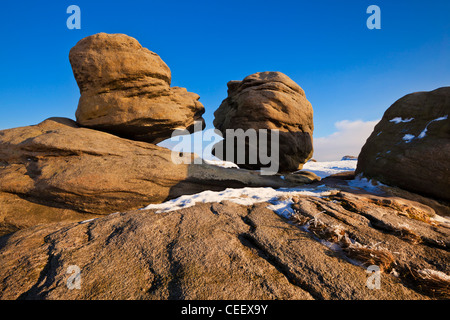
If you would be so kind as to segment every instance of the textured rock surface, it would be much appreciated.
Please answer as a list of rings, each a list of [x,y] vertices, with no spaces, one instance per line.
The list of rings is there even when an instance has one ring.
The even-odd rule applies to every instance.
[[[387,110],[362,149],[359,158],[356,173],[373,178],[390,185],[394,185],[414,192],[445,200],[450,201],[450,87],[443,87],[430,92],[419,92],[407,95],[397,101]]]
[[[194,128],[194,121],[200,121],[204,124],[202,116],[204,109],[203,105],[198,101],[199,96],[179,87],[170,87],[171,79],[170,69],[158,55],[141,46],[136,39],[122,34],[111,34],[99,33],[83,39],[70,51],[69,57],[73,72],[80,89],[81,95],[76,115],[77,121],[80,125],[116,134],[123,137],[155,143],[170,137],[174,129],[188,129],[191,133]]]
[[[99,215],[91,214],[54,205],[52,206],[45,205],[27,197],[9,193],[0,192],[0,236],[14,232],[21,229],[41,224],[45,224],[62,221],[81,221],[93,218],[99,217]]]
[[[214,126],[224,134],[226,129],[276,129],[280,131],[280,149],[279,166],[281,172],[298,170],[313,154],[312,136],[313,132],[313,108],[305,96],[303,89],[281,72],[261,72],[247,76],[243,81],[229,81],[228,86],[228,96],[222,103],[215,113]],[[254,165],[247,163],[239,166],[251,169],[260,169],[261,163]],[[215,146],[215,148],[223,148],[224,141]],[[226,159],[226,151],[223,155]]]
[[[372,261],[349,261],[346,251],[332,249],[320,240],[322,234],[313,228],[314,222],[301,226],[297,220],[288,221],[266,208],[267,204],[262,203],[247,207],[228,202],[205,204],[167,213],[155,213],[152,209],[115,214],[82,223],[59,223],[34,227],[0,238],[0,299],[268,299],[426,299],[434,296],[434,292],[426,291],[425,283],[411,281],[406,270],[430,269],[450,274],[449,226],[438,226],[406,216],[404,209],[415,210],[428,216],[433,214],[433,210],[423,205],[403,199],[348,192],[332,193],[326,198],[295,196],[296,213],[304,218],[315,217],[316,222],[329,228],[337,228],[362,246],[377,249],[369,259],[376,257],[378,252],[390,252],[393,258],[392,265],[381,274],[381,289],[369,290],[366,285],[368,275],[363,265]],[[66,283],[69,276],[66,272],[69,264],[81,267],[81,290],[67,290]],[[407,238],[399,225],[410,227],[421,240]]]
[[[147,143],[128,140],[106,133],[90,129],[78,127],[74,121],[62,118],[51,118],[38,125],[0,131],[0,192],[16,195],[35,203],[53,207],[73,210],[75,219],[83,218],[80,212],[102,214],[140,208],[151,203],[156,203],[185,194],[191,194],[207,190],[222,190],[228,187],[263,186],[286,187],[295,184],[278,176],[261,176],[254,172],[220,167],[204,164],[174,164],[170,150]],[[17,202],[4,201],[0,210],[0,217],[11,220],[17,207]],[[184,154],[178,159],[193,160],[194,154]],[[303,182],[313,182],[315,177],[310,177]],[[27,226],[24,219],[15,219],[16,223],[20,220]],[[40,222],[48,222],[47,217]],[[66,213],[67,218],[72,217]]]

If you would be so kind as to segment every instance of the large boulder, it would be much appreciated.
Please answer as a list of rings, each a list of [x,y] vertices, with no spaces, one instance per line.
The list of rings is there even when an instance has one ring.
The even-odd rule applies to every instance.
[[[228,96],[215,112],[214,127],[221,131],[225,139],[216,145],[214,149],[215,154],[227,160],[237,162],[240,167],[251,169],[259,169],[263,166],[259,160],[256,164],[252,164],[247,156],[244,163],[238,161],[236,155],[240,151],[236,150],[234,159],[227,159],[226,148],[225,149],[227,139],[226,134],[226,129],[256,129],[279,130],[279,171],[284,172],[295,171],[301,169],[303,165],[313,155],[313,108],[305,96],[304,90],[287,76],[280,72],[260,72],[248,76],[241,81],[229,81],[228,86]],[[260,148],[260,141],[254,145],[246,141],[246,153]],[[272,145],[268,144],[269,152]]]
[[[80,127],[72,120],[61,118],[51,118],[37,125],[0,131],[0,194],[5,193],[18,196],[34,203],[52,207],[74,210],[81,213],[104,214],[125,210],[141,208],[151,203],[157,203],[186,194],[192,194],[206,190],[223,190],[230,187],[262,186],[278,188],[299,185],[298,179],[275,176],[262,176],[254,172],[232,168],[223,168],[211,165],[193,163],[195,155],[189,153],[173,156],[171,150],[148,143],[129,140],[108,133]],[[18,204],[15,200],[5,201],[0,197],[1,210],[0,221],[12,216]],[[56,215],[62,214],[69,215],[68,211],[54,209]],[[38,219],[34,216],[26,226],[38,223]],[[41,215],[42,208],[35,207],[30,213],[36,212]],[[40,223],[49,221],[48,212]],[[84,218],[71,215],[71,220]],[[55,221],[61,218],[55,217]]]
[[[444,87],[428,92],[419,92],[406,95],[397,101],[387,110],[362,149],[359,158],[356,173],[370,178],[374,178],[386,184],[393,185],[418,193],[445,200],[450,200],[450,87]]]
[[[69,56],[75,78],[80,89],[81,95],[76,113],[77,122],[82,126],[105,131],[124,137],[153,143],[157,143],[170,137],[174,129],[186,129],[193,133],[195,120],[204,123],[202,116],[205,107],[199,102],[199,96],[179,87],[170,87],[171,79],[171,70],[158,55],[141,46],[137,40],[124,34],[113,34],[99,33],[83,39],[76,44],[71,50]]]

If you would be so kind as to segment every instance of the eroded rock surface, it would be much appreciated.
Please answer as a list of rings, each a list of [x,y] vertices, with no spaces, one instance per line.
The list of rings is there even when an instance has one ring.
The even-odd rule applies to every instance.
[[[61,118],[51,118],[37,125],[0,131],[0,192],[18,196],[21,201],[1,201],[0,217],[7,229],[47,222],[51,212],[55,213],[55,221],[59,221],[64,215],[68,219],[85,219],[81,213],[102,214],[141,208],[152,203],[157,203],[183,195],[196,193],[206,190],[223,190],[229,187],[261,186],[278,188],[299,185],[299,179],[283,179],[278,176],[262,176],[254,172],[229,168],[225,168],[204,164],[193,164],[194,154],[183,154],[175,159],[187,162],[175,164],[170,150],[149,143],[132,141],[99,131],[80,127],[72,120]],[[33,203],[50,207],[46,214],[43,207],[39,209]],[[27,211],[32,215],[26,219],[18,219]],[[314,177],[304,177],[303,183],[314,181]],[[23,206],[20,214],[14,211]]]
[[[34,227],[0,238],[0,299],[274,299],[424,299],[445,297],[445,291],[431,279],[421,278],[424,270],[450,274],[449,226],[422,217],[433,217],[433,210],[418,203],[369,194],[330,191],[328,195],[320,198],[293,194],[295,214],[288,220],[267,209],[267,202],[245,207],[229,202],[202,204],[172,212],[155,213],[152,209],[115,214],[82,223],[60,223]],[[368,275],[365,269],[369,263],[382,266],[381,288],[373,291],[366,286]],[[69,265],[77,265],[81,269],[81,290],[68,290],[66,283],[69,276],[66,272]],[[351,239],[351,246],[342,245]]]
[[[228,96],[215,112],[214,127],[221,131],[225,139],[214,146],[215,154],[220,157],[237,163],[241,168],[258,169],[265,165],[259,161],[253,165],[248,157],[240,164],[236,157],[242,150],[235,151],[235,159],[227,159],[226,146],[227,141],[226,134],[226,129],[241,129],[245,131],[249,129],[268,129],[270,142],[270,132],[275,129],[279,131],[279,156],[278,160],[280,172],[287,172],[299,170],[307,160],[311,158],[313,151],[312,137],[313,133],[313,109],[306,97],[303,89],[287,76],[280,72],[260,72],[248,76],[241,81],[229,81],[228,86]],[[259,150],[262,142],[258,135],[258,142],[252,144],[246,141],[246,154],[251,150]],[[267,149],[272,150],[269,142]]]
[[[113,133],[130,139],[156,143],[171,137],[172,133],[175,129],[186,129],[193,133],[195,120],[201,122],[200,128],[204,128],[204,121],[202,117],[204,110],[197,94],[189,92],[184,88],[176,87],[170,87],[171,79],[171,70],[157,54],[142,47],[136,39],[123,34],[112,34],[100,33],[85,38],[78,42],[76,46],[71,49],[69,56],[75,78],[80,89],[81,95],[76,113],[77,122],[83,126]]]
[[[370,178],[374,178],[384,183],[402,188],[414,192],[450,202],[450,87],[444,87],[428,92],[418,92],[407,95],[397,101],[387,110],[362,149],[359,158],[356,172]]]

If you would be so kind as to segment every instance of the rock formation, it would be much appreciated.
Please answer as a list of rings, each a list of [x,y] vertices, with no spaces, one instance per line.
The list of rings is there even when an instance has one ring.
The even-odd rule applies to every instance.
[[[267,203],[244,206],[228,202],[205,204],[165,213],[144,210],[115,214],[82,223],[64,223],[33,227],[0,239],[0,299],[264,299],[415,299],[448,298],[448,281],[441,277],[442,273],[450,273],[449,241],[450,227],[434,223],[432,209],[419,203],[398,198],[357,193],[348,191],[330,193],[327,198],[293,195],[295,214],[290,220],[286,220],[267,208]],[[368,276],[366,268],[374,264],[381,267],[381,290],[370,290],[367,286]],[[67,271],[69,265],[78,265],[82,281],[80,290],[68,290],[66,286],[69,275]],[[340,189],[346,189],[345,183],[341,181]]]
[[[228,86],[228,96],[215,112],[214,127],[221,131],[225,139],[215,146],[215,154],[218,154],[217,150],[223,150],[223,158],[227,158],[224,148],[226,144],[226,129],[241,129],[245,130],[252,129],[266,129],[271,130],[275,129],[280,131],[279,144],[279,167],[281,172],[298,171],[306,161],[311,158],[313,151],[312,139],[313,133],[313,108],[305,96],[303,89],[281,72],[260,72],[247,76],[243,81],[229,81]],[[245,164],[237,163],[240,167],[255,169],[261,168],[261,163],[251,164],[247,159]],[[258,150],[259,146],[250,146],[247,141],[246,154],[251,147]]]
[[[191,194],[206,190],[222,190],[229,187],[261,186],[278,188],[291,186],[314,181],[320,179],[315,176],[292,175],[282,179],[278,176],[261,176],[254,172],[229,168],[225,168],[204,164],[192,164],[194,154],[184,154],[176,160],[182,160],[187,163],[175,164],[170,150],[151,144],[124,139],[104,132],[79,127],[74,121],[62,118],[51,118],[37,125],[0,131],[0,192],[16,195],[39,204],[74,210],[78,213],[104,214],[143,207],[151,203],[157,203],[186,194]],[[8,218],[15,214],[7,209],[14,205],[5,201],[2,205],[2,215],[9,211]],[[57,212],[53,222],[61,219],[62,212]],[[77,214],[77,218],[83,220],[83,215]]]
[[[315,174],[303,171],[265,177],[254,171],[208,165],[190,153],[176,153],[153,144],[170,136],[175,127],[191,129],[195,120],[200,120],[204,110],[196,95],[179,88],[170,88],[170,70],[157,55],[141,47],[137,41],[125,35],[98,34],[81,40],[71,51],[70,58],[81,93],[76,122],[66,118],[50,118],[37,125],[0,131],[0,299],[315,299],[450,299],[450,221],[441,217],[450,215],[447,203],[392,187],[359,187],[365,182],[355,180],[354,173],[341,173],[321,180]],[[358,173],[410,190],[449,201],[450,87],[431,92],[408,95],[389,108],[362,150],[358,164]],[[280,170],[290,172],[298,169],[312,156],[313,110],[302,89],[280,72],[264,72],[228,83],[228,96],[215,114],[214,126],[223,132],[227,129],[264,129],[280,131]],[[208,190],[248,187],[296,187],[308,183],[304,189],[279,190],[265,198],[258,195],[230,190],[231,196],[219,202],[201,203],[181,208],[188,200],[212,197],[212,191],[178,200],[176,208],[172,202],[143,209],[146,205]],[[383,276],[380,290],[369,289],[367,267],[376,265]],[[79,290],[68,290],[69,266],[78,266],[82,281]],[[253,169],[262,165],[246,163],[242,166]]]
[[[387,110],[362,149],[359,158],[356,173],[370,178],[374,178],[386,184],[397,186],[414,192],[445,200],[450,201],[450,87],[444,87],[428,92],[419,92],[407,95],[397,101]]]
[[[170,87],[171,75],[170,69],[158,55],[141,46],[135,39],[123,34],[110,34],[100,33],[85,38],[78,42],[76,46],[71,49],[69,56],[75,78],[80,89],[81,95],[76,113],[77,122],[82,126],[109,132],[127,138],[155,143],[171,137],[172,132],[176,129],[186,129],[193,133],[195,120],[204,123],[202,116],[204,109],[197,94],[189,92],[184,88]]]

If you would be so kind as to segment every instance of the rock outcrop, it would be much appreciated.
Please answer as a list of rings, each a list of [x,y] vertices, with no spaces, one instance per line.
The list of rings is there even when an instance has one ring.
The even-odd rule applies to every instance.
[[[172,132],[176,129],[186,129],[193,133],[195,121],[201,121],[204,128],[204,121],[202,117],[205,108],[199,101],[199,96],[179,87],[170,87],[171,79],[171,70],[158,55],[141,46],[137,40],[126,35],[100,33],[85,38],[78,42],[76,46],[71,49],[69,56],[75,78],[80,89],[81,95],[76,113],[77,122],[82,126],[109,132],[130,139],[156,143],[171,137]]]
[[[386,184],[397,186],[414,192],[440,199],[450,201],[450,87],[444,87],[428,92],[419,92],[407,95],[397,101],[387,110],[362,149],[359,158],[356,173],[370,178],[374,178]]]
[[[65,222],[73,222],[86,220],[99,217],[102,215],[83,212],[75,209],[71,209],[66,206],[54,204],[46,205],[44,200],[31,198],[24,195],[5,192],[0,192],[0,236],[12,233],[22,229],[41,224],[47,224],[64,221]],[[0,179],[0,186],[2,186],[2,182]]]
[[[303,164],[313,155],[313,108],[305,96],[304,90],[287,76],[279,72],[261,72],[247,76],[243,81],[229,81],[228,86],[228,96],[215,112],[214,127],[221,131],[225,139],[214,146],[214,154],[221,155],[217,150],[223,150],[223,159],[227,158],[225,150],[227,129],[256,129],[279,130],[279,168],[281,172],[295,171],[301,169]],[[250,163],[248,158],[245,163],[237,163],[241,167],[252,169],[260,169],[262,165],[259,161],[255,164]],[[260,146],[250,145],[246,140],[246,154],[250,149],[257,150]],[[235,155],[235,159],[227,159],[233,161],[238,162]],[[272,150],[269,143],[268,150]]]
[[[245,206],[226,201],[220,203],[200,204],[176,211],[156,214],[152,209],[115,214],[80,223],[60,223],[34,227],[0,238],[0,299],[251,299],[415,299],[448,298],[448,281],[443,274],[450,274],[449,253],[450,227],[433,222],[433,209],[415,202],[397,198],[345,191],[332,193],[322,198],[292,194],[294,214],[288,221],[267,208],[267,203]],[[380,289],[368,289],[368,265],[379,265],[382,273]],[[80,267],[81,284],[79,290],[68,290],[66,285],[71,274],[66,271],[71,264]]]
[[[450,228],[449,211],[450,178],[450,87],[406,96],[389,108],[359,155],[357,173],[398,187],[366,185],[366,180],[355,180],[355,172],[340,173],[322,180],[312,172],[297,171],[312,156],[313,110],[302,89],[284,74],[277,72],[256,73],[242,80],[228,82],[228,95],[215,114],[214,126],[224,133],[229,129],[280,131],[278,168],[287,174],[269,176],[253,171],[215,166],[205,163],[194,154],[173,152],[154,144],[171,136],[174,129],[193,129],[194,121],[202,121],[203,108],[196,95],[181,88],[170,87],[171,72],[159,56],[142,47],[136,40],[124,35],[102,33],[81,40],[70,52],[70,59],[81,94],[76,121],[63,118],[50,118],[37,125],[0,131],[0,299],[222,299],[226,300],[275,299],[317,300],[332,299],[450,299]],[[297,187],[303,183],[308,187],[283,190],[260,189],[228,190],[219,195],[205,190],[220,191],[229,188],[256,187]],[[381,277],[377,291],[370,287],[368,267],[378,267]],[[68,289],[74,266],[80,270],[81,283],[77,290]],[[238,165],[250,169],[260,169],[264,164],[246,162]],[[151,206],[183,195],[194,195],[159,205]],[[255,146],[247,142],[246,149],[262,149],[260,140]],[[220,151],[224,144],[217,144],[214,149]],[[418,195],[400,188],[423,194]]]
[[[27,201],[51,207],[40,223],[47,222],[53,209],[56,215],[53,221],[59,221],[62,216],[84,220],[86,216],[79,213],[103,214],[140,208],[151,203],[157,203],[186,194],[191,194],[207,190],[222,190],[229,187],[261,186],[279,188],[315,181],[318,177],[297,175],[283,179],[279,176],[262,176],[254,172],[232,168],[225,168],[204,164],[192,164],[195,155],[186,153],[174,159],[170,150],[149,143],[132,141],[99,131],[80,127],[72,120],[61,118],[51,118],[35,126],[24,127],[0,131],[0,192],[19,196]],[[11,220],[14,216],[13,208],[17,209],[17,201],[2,202],[0,218],[11,225],[20,226],[18,219]],[[36,216],[23,219],[23,226],[39,223]],[[56,208],[69,209],[79,214],[74,215],[56,210]],[[177,165],[173,160],[186,162]]]

